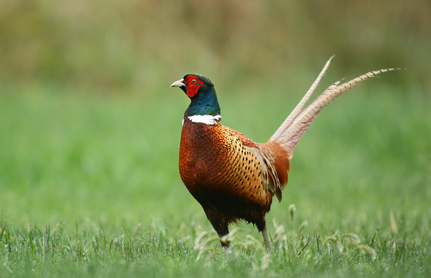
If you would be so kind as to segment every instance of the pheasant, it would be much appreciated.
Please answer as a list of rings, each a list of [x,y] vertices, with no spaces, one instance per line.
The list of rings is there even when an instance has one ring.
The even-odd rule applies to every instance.
[[[256,143],[238,131],[224,126],[220,123],[221,119],[220,108],[213,83],[206,77],[196,74],[187,74],[180,80],[173,83],[170,87],[180,87],[192,101],[184,113],[179,155],[179,170],[181,178],[187,188],[192,195],[201,205],[208,219],[219,236],[221,244],[229,253],[229,243],[224,237],[229,233],[228,226],[240,219],[253,223],[262,234],[266,249],[271,252],[268,236],[265,215],[269,212],[274,194],[279,203],[282,199],[282,191],[288,181],[288,174],[293,152],[304,133],[312,123],[321,110],[336,98],[363,81],[384,72],[395,70],[394,68],[384,69],[369,72],[343,84],[338,81],[330,86],[307,107],[303,108],[317,86],[330,64],[332,56],[326,64],[311,87],[291,113],[266,143]]]

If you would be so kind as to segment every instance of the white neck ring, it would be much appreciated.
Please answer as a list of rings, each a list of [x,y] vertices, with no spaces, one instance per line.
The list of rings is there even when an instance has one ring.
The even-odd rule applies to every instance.
[[[196,123],[202,123],[210,125],[213,125],[219,121],[220,121],[221,117],[221,115],[215,115],[217,116],[209,115],[194,115],[192,116],[188,116],[188,119],[193,122]]]

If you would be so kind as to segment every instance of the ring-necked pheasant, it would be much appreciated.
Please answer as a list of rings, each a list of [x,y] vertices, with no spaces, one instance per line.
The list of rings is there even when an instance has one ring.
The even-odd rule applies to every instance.
[[[321,110],[336,98],[366,79],[394,69],[384,69],[367,73],[341,85],[337,82],[330,86],[305,109],[303,107],[315,89],[330,64],[331,57],[311,87],[293,111],[266,143],[256,143],[239,132],[221,125],[220,109],[213,83],[207,78],[201,75],[193,74],[188,74],[182,79],[173,83],[170,87],[180,87],[192,101],[184,114],[179,157],[179,165],[180,175],[186,187],[196,200],[200,203],[213,227],[221,238],[229,233],[227,226],[240,218],[256,225],[258,229],[263,235],[265,247],[271,251],[267,233],[265,215],[269,212],[274,194],[280,202],[282,198],[282,191],[288,180],[288,173],[293,151],[304,133]],[[221,244],[227,252],[229,243],[221,239]]]

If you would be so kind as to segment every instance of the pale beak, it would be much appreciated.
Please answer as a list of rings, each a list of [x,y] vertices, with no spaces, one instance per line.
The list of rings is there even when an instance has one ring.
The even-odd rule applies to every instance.
[[[181,87],[185,86],[184,81],[184,79],[180,79],[182,80],[175,81],[170,87]]]

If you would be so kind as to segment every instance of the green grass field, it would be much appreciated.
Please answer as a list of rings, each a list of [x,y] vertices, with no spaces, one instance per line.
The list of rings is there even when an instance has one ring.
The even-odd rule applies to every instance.
[[[284,192],[282,204],[274,201],[271,212],[267,216],[273,254],[266,254],[261,236],[253,226],[242,223],[232,226],[232,254],[226,259],[217,238],[198,203],[190,196],[180,179],[177,168],[177,161],[182,115],[188,104],[187,98],[178,90],[162,88],[150,97],[127,94],[122,95],[102,96],[52,86],[34,86],[4,89],[0,96],[0,277],[135,277],[269,277],[304,276],[343,277],[347,276],[424,277],[431,275],[431,120],[430,99],[418,92],[390,87],[384,76],[370,81],[337,100],[322,112],[296,149],[288,185]],[[235,93],[223,86],[217,88],[223,116],[223,123],[244,133],[256,141],[267,140],[300,99],[302,92],[263,93],[259,90]],[[295,205],[296,211],[291,215],[290,205]]]

